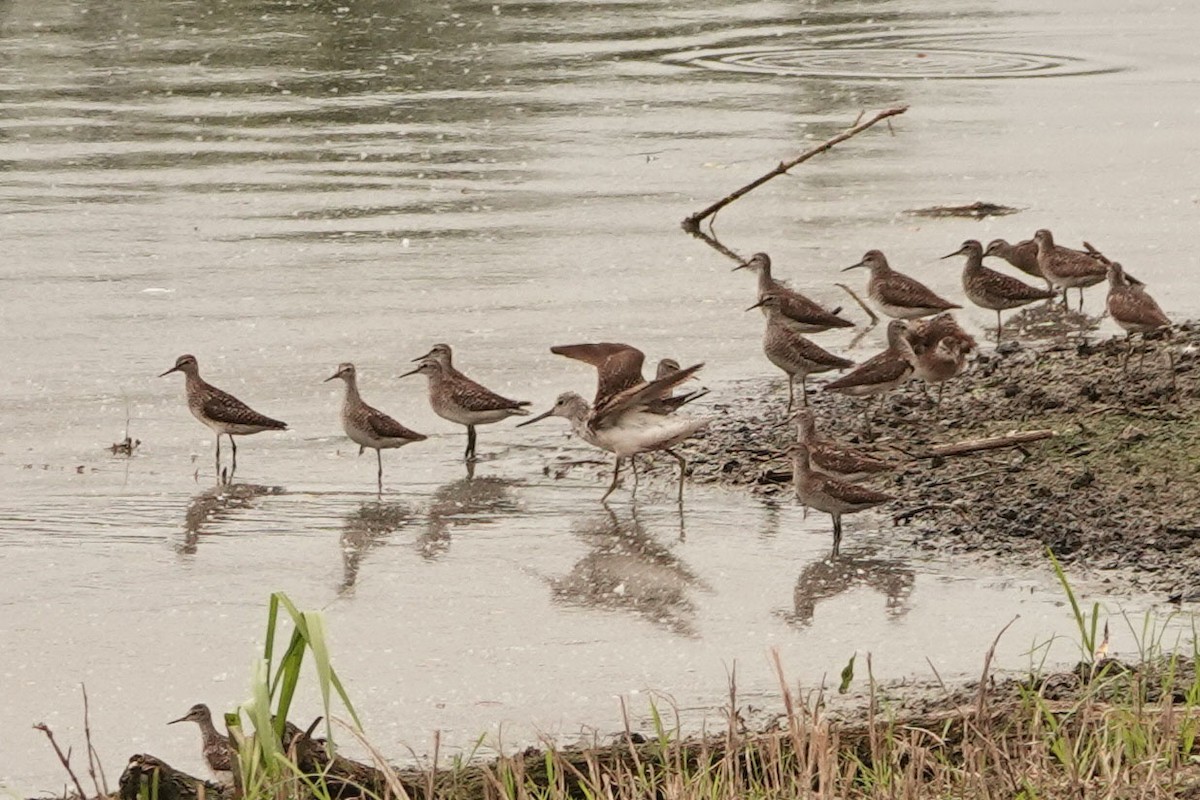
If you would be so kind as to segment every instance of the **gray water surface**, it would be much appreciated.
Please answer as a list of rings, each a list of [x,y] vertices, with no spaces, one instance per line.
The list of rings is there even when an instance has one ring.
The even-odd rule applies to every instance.
[[[687,363],[702,360],[714,403],[729,380],[773,374],[760,349],[752,280],[677,227],[681,218],[851,123],[862,110],[909,103],[910,112],[775,181],[720,213],[721,241],[743,254],[765,249],[794,285],[863,319],[833,283],[871,247],[947,296],[961,297],[958,263],[936,260],[967,238],[1024,238],[1045,225],[1068,243],[1087,238],[1137,273],[1178,320],[1200,313],[1194,281],[1200,98],[1194,38],[1200,11],[1187,4],[1067,3],[892,3],[667,2],[438,4],[266,2],[140,4],[0,1],[0,241],[0,698],[0,783],[20,793],[60,786],[63,776],[33,723],[44,720],[81,753],[80,682],[90,690],[94,735],[111,776],[134,751],[200,772],[196,731],[163,726],[199,700],[224,709],[244,700],[272,589],[327,612],[337,665],[381,750],[427,752],[435,729],[452,752],[487,732],[508,745],[621,727],[619,701],[661,691],[699,714],[720,701],[734,661],[745,696],[766,698],[775,687],[768,652],[777,647],[791,676],[811,686],[867,650],[882,678],[927,673],[926,656],[947,676],[974,674],[995,632],[1019,613],[1000,650],[1002,666],[1022,668],[1033,645],[1073,626],[1047,575],[997,575],[907,547],[904,532],[858,517],[848,525],[848,573],[828,567],[828,519],[731,493],[691,488],[682,514],[662,484],[603,509],[595,467],[556,480],[542,471],[549,457],[596,458],[555,423],[482,428],[476,477],[464,478],[461,432],[429,411],[422,378],[395,379],[435,341],[453,342],[462,368],[497,390],[546,408],[562,389],[592,392],[588,369],[548,354],[551,343],[622,340]],[[213,489],[212,436],[186,413],[180,377],[154,378],[184,352],[196,353],[207,378],[292,427],[242,440],[237,487]],[[337,386],[319,383],[343,360],[357,363],[365,397],[432,439],[386,456],[385,496],[374,496],[374,462],[339,435]],[[1019,206],[1021,214],[984,222],[911,218],[903,210],[978,199]],[[131,460],[106,451],[126,430],[143,444]],[[992,313],[969,308],[960,316],[982,334]],[[849,354],[862,358],[883,342],[874,330]],[[821,344],[845,353],[851,335],[828,333]],[[1150,601],[1121,600],[1136,615]]]

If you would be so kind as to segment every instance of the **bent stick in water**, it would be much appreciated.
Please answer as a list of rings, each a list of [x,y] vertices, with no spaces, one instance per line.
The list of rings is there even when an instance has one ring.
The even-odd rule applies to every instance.
[[[698,233],[700,223],[705,219],[715,214],[729,204],[775,177],[784,173],[796,166],[871,127],[881,121],[908,111],[908,106],[898,106],[881,111],[866,121],[858,123],[814,148],[787,162],[782,162],[769,172],[698,212],[685,218],[682,223],[684,230],[694,234]]]

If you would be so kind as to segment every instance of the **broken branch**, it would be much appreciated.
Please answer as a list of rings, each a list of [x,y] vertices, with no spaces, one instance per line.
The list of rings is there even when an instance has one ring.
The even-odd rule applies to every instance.
[[[1052,430],[1045,429],[1039,430],[1019,432],[931,447],[926,453],[922,454],[922,458],[957,456],[976,452],[1015,446],[1050,438],[1057,434]]]
[[[907,111],[908,106],[898,106],[881,111],[866,121],[858,123],[814,148],[787,162],[782,162],[770,171],[702,210],[685,218],[682,223],[683,230],[697,235],[701,222],[749,192],[798,165],[869,128],[879,122]]]

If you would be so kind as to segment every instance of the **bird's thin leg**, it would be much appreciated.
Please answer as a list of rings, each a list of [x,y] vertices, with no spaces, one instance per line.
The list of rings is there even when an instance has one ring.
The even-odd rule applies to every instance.
[[[832,514],[834,533],[832,556],[837,557],[840,552],[840,544],[842,536],[842,523],[840,514]]]
[[[1122,372],[1124,373],[1127,371],[1128,363],[1132,350],[1132,334],[1130,333],[1126,335],[1125,346],[1125,350],[1122,361]]]
[[[236,458],[237,452],[236,442],[233,434],[229,434],[232,452],[232,461],[229,473],[229,480],[232,481],[236,472],[237,462]]]
[[[806,407],[808,406],[807,397],[807,393],[806,382],[807,374],[802,374],[801,378],[802,386],[801,390],[802,396],[802,405]]]
[[[1067,287],[1064,286],[1062,290],[1062,308],[1065,310],[1069,310],[1069,301],[1067,295]]]
[[[945,386],[945,382],[941,382],[939,385],[936,403],[935,404],[935,410],[940,409],[940,405],[942,401],[943,394]]]
[[[790,374],[788,376],[788,387],[789,393],[786,411],[789,415],[792,410],[794,399],[794,375]]]
[[[1001,342],[1002,334],[1002,324],[1001,313],[999,309],[996,310],[997,320],[997,332],[996,339],[998,345]]]
[[[634,479],[633,483],[632,494],[636,497],[636,491],[639,485],[639,472],[637,467],[638,463],[638,459],[636,455],[630,457],[630,465]]]
[[[1176,381],[1175,364],[1173,354],[1170,348],[1170,343],[1168,339],[1167,347],[1165,351],[1167,358],[1169,369],[1169,373],[1172,395],[1177,394],[1178,390]]]
[[[1147,348],[1145,335],[1143,334],[1141,338],[1141,346],[1139,356],[1138,370],[1142,371]]]
[[[623,459],[617,455],[614,467],[613,477],[609,487],[601,499],[602,504],[612,493],[616,489],[620,472],[621,465]]]
[[[221,434],[217,432],[216,439],[215,466],[215,477],[219,485],[222,481],[220,462],[220,450]]]
[[[1078,306],[1079,311],[1082,311],[1083,307],[1084,300],[1084,296],[1083,287],[1079,287],[1079,308]]]
[[[467,425],[467,444],[464,459],[466,461],[470,461],[474,459],[476,446],[476,433],[474,425]]]
[[[672,450],[668,448],[663,451],[670,455],[678,461],[680,466],[678,492],[677,499],[681,505],[683,501],[684,481],[686,473],[687,463],[684,457]]]
[[[382,478],[383,470],[382,466],[381,449],[376,448],[378,466],[377,473],[377,490],[378,494],[382,495]]]

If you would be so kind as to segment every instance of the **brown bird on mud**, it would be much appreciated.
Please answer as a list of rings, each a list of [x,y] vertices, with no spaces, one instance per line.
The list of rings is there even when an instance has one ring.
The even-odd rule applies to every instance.
[[[797,424],[796,442],[808,446],[811,466],[822,473],[846,481],[858,481],[894,469],[892,464],[873,457],[859,450],[838,444],[816,434],[815,419],[811,410],[805,408],[797,411],[793,416]]]
[[[1137,333],[1144,334],[1170,327],[1171,323],[1156,301],[1147,293],[1143,287],[1131,285],[1121,265],[1116,262],[1108,262],[1107,267],[1107,275],[1110,286],[1106,299],[1107,310],[1114,320],[1126,333],[1126,351],[1123,368],[1127,367],[1128,359],[1132,349],[1132,336]],[[1172,377],[1174,375],[1173,356],[1168,348],[1167,353],[1170,360]]]
[[[878,250],[869,250],[861,261],[842,270],[846,271],[861,267],[869,268],[871,274],[868,284],[868,294],[875,303],[886,315],[896,319],[914,319],[961,307],[942,298],[920,282],[891,268],[884,254]]]
[[[764,353],[771,362],[787,374],[789,391],[787,413],[791,412],[794,401],[794,378],[799,374],[802,382],[801,392],[803,405],[807,406],[806,379],[808,375],[852,367],[854,362],[830,353],[799,333],[791,320],[784,316],[780,308],[782,300],[780,295],[770,292],[748,310],[761,307],[768,313],[762,344]]]
[[[834,536],[832,554],[835,558],[839,554],[842,535],[842,516],[871,508],[894,500],[892,496],[861,485],[837,479],[812,470],[810,451],[807,445],[798,442],[787,451],[793,466],[793,487],[800,502],[809,507],[829,514],[832,518]]]
[[[1001,311],[1015,308],[1040,300],[1054,299],[1054,290],[1033,287],[1017,279],[990,269],[983,265],[983,246],[976,240],[965,240],[959,249],[941,258],[946,259],[959,255],[966,255],[966,262],[962,275],[963,290],[970,301],[980,307],[995,311],[997,318],[997,343],[1001,338],[1002,325]]]
[[[227,480],[232,480],[237,464],[235,435],[249,435],[269,430],[287,430],[287,424],[257,412],[235,397],[206,382],[200,377],[197,358],[192,355],[186,354],[179,357],[174,366],[158,376],[162,377],[175,372],[182,372],[185,376],[185,389],[189,410],[197,419],[216,433],[215,467],[218,481],[221,481],[220,454],[220,438],[223,434],[228,436],[232,447],[232,461]]]
[[[893,320],[887,327],[888,348],[862,364],[846,375],[825,385],[822,389],[856,397],[868,396],[885,393],[905,382],[912,376],[916,359],[908,337],[908,328],[902,320]]]
[[[914,377],[926,384],[938,384],[938,395],[935,407],[940,407],[945,382],[961,374],[966,368],[968,355],[977,348],[976,340],[958,325],[951,314],[947,312],[928,320],[918,320],[910,323],[906,334],[914,356]]]
[[[218,732],[214,725],[210,709],[203,702],[193,706],[184,716],[169,723],[194,722],[198,724],[202,735],[202,758],[219,782],[229,784],[232,780],[232,769],[231,746],[228,738]]]
[[[794,323],[794,329],[800,333],[814,333],[821,332],[834,328],[854,327],[854,323],[839,316],[840,308],[829,311],[802,294],[790,288],[787,284],[772,277],[771,270],[771,261],[768,255],[760,252],[755,254],[747,261],[734,268],[734,271],[746,269],[756,273],[758,277],[758,298],[760,302],[768,293],[778,298],[777,306],[780,313]]]

